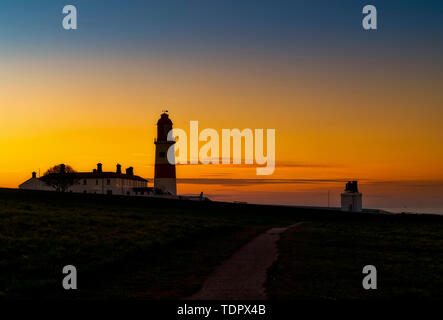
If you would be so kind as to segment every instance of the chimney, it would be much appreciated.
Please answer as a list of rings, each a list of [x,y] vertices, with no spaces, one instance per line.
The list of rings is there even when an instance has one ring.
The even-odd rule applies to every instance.
[[[102,173],[102,165],[103,164],[99,163],[97,165],[97,171],[98,173]]]
[[[36,178],[36,172],[32,172],[32,178]]]
[[[126,169],[126,174],[130,176],[133,176],[134,172],[133,174],[133,167],[130,167]]]
[[[116,173],[121,174],[121,166],[122,165],[118,164],[116,166]]]
[[[358,193],[358,182],[356,181],[352,181],[353,191],[354,192]]]
[[[348,181],[348,184],[347,182],[345,192],[354,193],[358,193],[358,182],[356,181]]]

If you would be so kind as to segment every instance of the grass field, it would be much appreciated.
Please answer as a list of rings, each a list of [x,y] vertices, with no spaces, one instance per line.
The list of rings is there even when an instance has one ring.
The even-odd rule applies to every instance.
[[[399,299],[419,298],[426,299],[443,299],[443,221],[442,217],[430,217],[429,220],[418,217],[387,217],[382,219],[370,220],[328,221],[308,223],[297,230],[291,230],[283,235],[279,242],[280,257],[270,270],[267,285],[271,299],[278,300],[301,299],[313,300],[322,299],[328,300]],[[374,265],[377,269],[377,290],[364,290],[362,286],[363,275],[362,270],[364,265]]]
[[[217,205],[210,203],[203,204],[180,201],[169,201],[88,195],[39,192],[30,192],[2,189],[0,195],[0,296],[15,298],[82,298],[86,299],[123,298],[173,299],[189,295],[196,291],[213,268],[258,233],[272,226],[293,223],[297,218],[291,215],[289,211],[270,214],[270,208],[250,207],[243,205]],[[62,267],[69,264],[76,265],[80,290],[63,291],[61,284],[63,278]]]
[[[0,189],[0,298],[9,299],[179,299],[195,293],[213,269],[260,232],[275,226],[287,226],[300,221],[307,221],[299,231],[285,233],[279,243],[281,253],[279,259],[269,272],[267,290],[271,299],[355,299],[412,296],[441,298],[443,261],[442,257],[443,239],[443,217],[386,216],[366,214],[347,214],[340,212],[300,208],[123,197]],[[367,264],[377,265],[379,274],[379,290],[370,292],[362,290],[362,267]],[[63,290],[62,285],[62,267],[69,264],[77,267],[79,290]]]

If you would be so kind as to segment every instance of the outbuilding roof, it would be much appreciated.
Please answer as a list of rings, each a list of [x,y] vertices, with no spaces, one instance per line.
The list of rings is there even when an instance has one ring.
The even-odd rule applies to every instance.
[[[77,180],[86,179],[115,179],[115,178],[138,181],[147,182],[149,181],[139,176],[113,172],[77,172],[75,173],[65,173],[65,175],[71,179]],[[38,178],[43,181],[51,178],[55,178],[60,174],[54,173],[49,174]]]

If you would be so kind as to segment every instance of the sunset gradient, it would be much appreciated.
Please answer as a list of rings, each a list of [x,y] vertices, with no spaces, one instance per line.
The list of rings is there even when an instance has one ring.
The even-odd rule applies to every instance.
[[[99,161],[111,172],[119,162],[125,167],[133,166],[136,174],[151,179],[153,175],[155,124],[162,110],[167,108],[176,128],[189,130],[189,121],[198,119],[201,129],[214,128],[220,132],[225,128],[271,128],[276,130],[276,170],[272,176],[257,177],[253,166],[187,165],[177,166],[178,192],[182,194],[205,192],[210,197],[220,200],[327,206],[330,192],[330,205],[338,205],[339,195],[348,179],[359,179],[365,207],[385,207],[443,208],[443,89],[443,5],[436,1],[372,1],[379,11],[379,30],[368,32],[361,28],[361,9],[365,3],[361,1],[72,1],[78,8],[79,30],[66,32],[61,26],[63,1],[4,1],[0,13],[0,186],[14,188],[30,177],[32,171],[43,172],[54,164],[67,163],[79,171],[91,171]]]

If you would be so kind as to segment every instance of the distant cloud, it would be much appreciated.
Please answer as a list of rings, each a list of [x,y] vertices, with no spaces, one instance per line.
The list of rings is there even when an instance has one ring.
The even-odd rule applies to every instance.
[[[280,161],[282,162],[277,161],[276,166],[281,167],[285,167],[304,168],[334,168],[343,167],[340,165],[333,164],[311,163],[296,162],[286,161]]]
[[[222,172],[218,173],[207,173],[200,176],[202,177],[221,177],[232,176],[233,173],[231,172]]]
[[[441,180],[397,180],[388,181],[390,180],[386,181],[367,181],[366,184],[369,185],[387,185],[398,186],[417,187],[439,187],[443,186],[443,181]]]
[[[196,179],[192,178],[181,178],[176,181],[182,184],[200,184],[207,185],[240,186],[254,185],[273,184],[301,184],[324,183],[329,183],[333,182],[340,183],[347,182],[347,179],[235,179],[213,178],[200,178]]]
[[[219,178],[213,177],[215,178],[178,178],[177,182],[181,184],[211,185],[232,186],[264,185],[287,184],[312,184],[335,183],[345,183],[350,180],[345,178],[327,179],[239,179]],[[411,187],[431,187],[438,188],[443,187],[443,181],[373,181],[366,179],[359,179],[358,181],[363,185],[367,186],[371,186],[371,185],[380,187],[384,186]]]
[[[296,162],[287,161],[276,161],[276,168],[339,168],[344,166],[333,164],[311,163]],[[249,168],[254,168],[259,167],[262,165],[254,164],[245,164],[243,159],[241,164],[233,164],[233,159],[230,159],[230,164],[222,164],[223,158],[220,158],[218,164],[212,164],[214,163],[206,164],[201,163],[197,164],[192,164],[188,162],[187,164],[176,164],[176,166],[219,166],[228,167]],[[148,166],[154,166],[153,162],[145,165]]]

